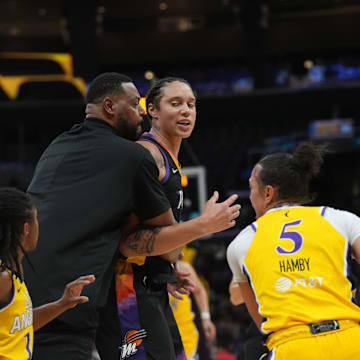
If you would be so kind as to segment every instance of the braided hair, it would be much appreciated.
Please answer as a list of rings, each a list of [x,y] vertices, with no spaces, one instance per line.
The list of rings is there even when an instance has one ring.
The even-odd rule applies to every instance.
[[[35,205],[28,194],[15,188],[0,188],[0,251],[1,271],[3,271],[7,268],[13,270],[20,276],[21,272],[21,268],[18,258],[18,251],[20,248],[26,257],[26,254],[21,244],[20,239],[23,227],[25,222],[31,223],[33,220],[33,212]]]
[[[309,193],[309,186],[310,180],[318,175],[323,161],[323,155],[329,152],[328,144],[320,144],[316,145],[310,142],[306,142],[299,145],[295,150],[293,154],[283,153],[277,153],[268,155],[261,159],[258,163],[261,167],[259,174],[259,179],[263,185],[270,185],[278,189],[277,200],[282,201],[295,202],[301,204],[306,204],[314,199],[314,195]]]

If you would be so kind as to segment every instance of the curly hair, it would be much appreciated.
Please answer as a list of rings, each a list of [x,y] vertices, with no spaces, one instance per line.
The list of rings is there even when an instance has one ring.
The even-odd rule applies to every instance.
[[[14,270],[20,275],[20,265],[18,259],[18,250],[20,249],[26,255],[20,241],[21,234],[25,221],[30,223],[34,220],[33,213],[35,206],[32,200],[28,194],[15,188],[0,188],[0,252],[1,268],[3,272],[6,267],[12,269],[12,265],[15,266]]]

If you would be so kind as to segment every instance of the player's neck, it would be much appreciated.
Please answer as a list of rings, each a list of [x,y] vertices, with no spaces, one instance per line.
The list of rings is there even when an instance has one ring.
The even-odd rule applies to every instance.
[[[298,202],[292,201],[279,201],[274,203],[269,206],[268,210],[276,208],[286,207],[299,205]]]
[[[178,137],[171,137],[167,136],[156,129],[152,128],[150,132],[155,138],[169,150],[176,159],[178,159],[178,155],[179,153],[182,140],[182,138]]]

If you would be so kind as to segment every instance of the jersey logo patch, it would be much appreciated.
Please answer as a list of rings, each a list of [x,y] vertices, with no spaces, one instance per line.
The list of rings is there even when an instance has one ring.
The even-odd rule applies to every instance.
[[[178,171],[178,169],[175,169],[173,168],[171,169],[173,174],[176,174]]]
[[[285,293],[286,292],[290,289],[292,285],[292,281],[289,278],[285,277],[281,277],[276,281],[275,286],[275,290],[281,293]]]
[[[146,336],[146,332],[145,328],[140,330],[131,330],[127,332],[124,338],[123,344],[120,349],[121,349],[121,352],[120,359],[125,359],[135,354],[138,350],[138,348],[141,344],[143,340],[147,335]]]
[[[294,285],[293,283],[289,278],[285,277],[280,277],[275,283],[275,290],[281,293],[285,293],[285,292],[289,291],[292,286],[296,288],[297,287],[306,288],[310,288],[322,287],[324,278],[316,276],[311,276],[313,277],[301,278],[296,278],[294,281]]]

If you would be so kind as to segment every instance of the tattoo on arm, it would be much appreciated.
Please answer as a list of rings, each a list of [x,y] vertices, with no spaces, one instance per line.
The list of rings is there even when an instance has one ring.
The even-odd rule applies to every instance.
[[[128,248],[134,251],[138,254],[146,254],[151,255],[153,252],[156,239],[162,228],[160,227],[153,228],[139,228],[133,233],[129,234],[125,240]]]
[[[165,168],[165,165],[164,160],[162,155],[159,155],[153,152],[151,152],[151,153],[154,158],[158,168],[160,171],[163,168]]]

